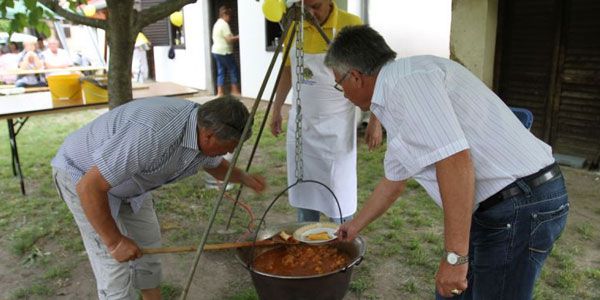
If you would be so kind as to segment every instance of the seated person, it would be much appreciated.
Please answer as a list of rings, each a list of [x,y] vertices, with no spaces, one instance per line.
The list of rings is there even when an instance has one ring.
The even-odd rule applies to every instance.
[[[0,71],[6,71],[13,70],[18,68],[18,64],[19,56],[18,54],[12,53],[9,47],[2,47],[0,50],[1,54],[0,59]],[[10,74],[0,75],[0,82],[7,84],[14,84],[18,76]]]
[[[73,63],[67,51],[59,47],[59,41],[53,38],[48,40],[47,49],[42,52],[41,55],[43,59],[45,68],[48,69],[58,69],[72,67]],[[53,72],[47,75],[68,74],[70,72],[62,72]]]
[[[19,63],[18,67],[22,70],[33,70],[44,69],[44,64],[42,59],[39,54],[36,50],[36,42],[24,42],[24,50],[20,54]],[[33,87],[48,86],[43,73],[37,74],[19,75],[15,83],[15,87]]]

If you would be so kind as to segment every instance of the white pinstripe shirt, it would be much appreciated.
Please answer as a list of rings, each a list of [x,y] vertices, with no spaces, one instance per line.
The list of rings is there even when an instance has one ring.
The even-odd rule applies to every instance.
[[[384,162],[386,178],[395,182],[412,177],[422,185],[437,204],[441,206],[441,198],[436,178],[435,163],[465,149],[470,150],[475,170],[475,204],[481,202],[518,178],[529,175],[554,162],[550,146],[533,136],[520,122],[506,105],[488,88],[464,67],[453,61],[433,56],[416,56],[396,60],[385,65],[378,74],[370,109],[379,119],[387,131],[388,144]]]
[[[198,105],[189,101],[163,97],[132,101],[116,108],[102,115],[90,123],[68,136],[52,161],[52,167],[69,172],[75,185],[86,172],[95,165],[111,187],[108,194],[112,216],[116,218],[122,200],[130,202],[134,212],[138,211],[150,191],[170,182],[195,174],[200,167],[213,168],[219,165],[222,158],[204,156],[197,146],[197,117]]]

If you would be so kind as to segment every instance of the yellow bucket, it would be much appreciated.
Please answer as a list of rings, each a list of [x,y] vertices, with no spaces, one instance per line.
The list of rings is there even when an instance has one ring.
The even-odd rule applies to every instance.
[[[81,91],[80,76],[79,74],[68,74],[64,75],[51,75],[47,77],[48,84],[54,106],[59,106],[72,105],[83,104],[83,100]]]
[[[104,103],[108,102],[108,89],[104,88],[106,79],[91,79],[85,78],[87,79],[82,80],[82,84],[83,92],[86,104],[100,103]]]

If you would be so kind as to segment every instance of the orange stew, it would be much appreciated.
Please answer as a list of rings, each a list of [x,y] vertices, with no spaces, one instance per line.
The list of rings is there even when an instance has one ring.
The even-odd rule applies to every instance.
[[[349,258],[347,254],[329,245],[317,245],[319,246],[300,244],[277,248],[268,251],[258,256],[254,263],[254,268],[258,271],[265,273],[276,275],[291,276],[307,276],[328,273],[342,268],[346,266]]]

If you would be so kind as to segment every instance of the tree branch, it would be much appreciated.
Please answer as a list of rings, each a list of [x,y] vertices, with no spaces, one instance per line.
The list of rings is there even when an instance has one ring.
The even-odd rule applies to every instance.
[[[62,17],[75,23],[85,25],[102,29],[106,30],[107,24],[105,20],[95,19],[86,17],[82,15],[76,14],[67,10],[63,9],[58,3],[58,1],[48,0],[37,0],[41,3],[50,9],[58,15]]]
[[[180,9],[184,6],[191,3],[195,3],[197,0],[170,0],[165,2],[155,5],[147,9],[140,11],[137,18],[135,26],[138,31],[141,31],[141,29],[155,22],[168,16],[172,13]]]

